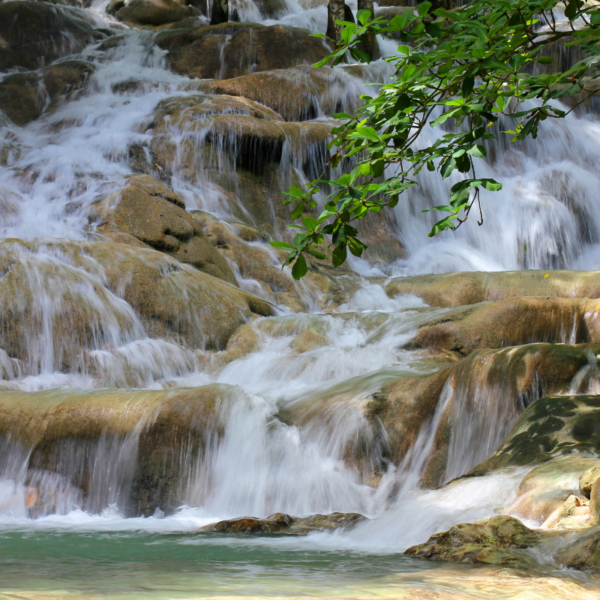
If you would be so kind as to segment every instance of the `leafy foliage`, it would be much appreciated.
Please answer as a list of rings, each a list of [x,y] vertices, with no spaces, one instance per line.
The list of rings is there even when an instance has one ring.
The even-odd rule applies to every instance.
[[[438,172],[443,180],[458,170],[461,180],[452,186],[448,202],[429,210],[446,214],[432,228],[429,236],[460,226],[477,204],[482,224],[480,190],[499,191],[503,185],[492,179],[476,177],[476,159],[486,158],[486,141],[508,134],[513,142],[537,136],[540,123],[549,118],[562,119],[568,114],[558,99],[579,94],[580,103],[595,91],[594,84],[599,75],[600,9],[580,0],[566,0],[565,4],[552,0],[472,0],[468,5],[453,10],[433,9],[429,1],[396,16],[388,23],[384,18],[371,19],[369,11],[359,11],[356,24],[346,22],[336,51],[316,66],[341,63],[349,53],[356,60],[368,63],[371,57],[360,48],[370,34],[399,37],[398,54],[385,60],[394,64],[396,76],[373,97],[362,96],[364,103],[356,115],[334,114],[340,121],[329,148],[337,147],[321,177],[341,164],[355,164],[335,180],[317,179],[303,189],[291,187],[286,203],[294,204],[292,219],[301,223],[293,244],[273,241],[273,245],[290,251],[286,264],[294,263],[293,276],[300,279],[307,271],[306,254],[322,259],[326,257],[316,249],[331,235],[333,266],[339,266],[347,259],[347,250],[359,257],[366,247],[357,236],[356,221],[398,203],[400,195],[417,184],[417,176],[423,168]],[[578,45],[587,57],[566,71],[538,68],[554,61],[543,51],[561,40],[568,46]],[[424,128],[441,124],[450,131],[425,148],[415,143]],[[324,211],[316,218],[309,216],[317,206],[317,193],[326,185],[330,192],[324,199]],[[509,131],[492,128],[502,116],[515,122]],[[558,21],[561,7],[566,17]]]

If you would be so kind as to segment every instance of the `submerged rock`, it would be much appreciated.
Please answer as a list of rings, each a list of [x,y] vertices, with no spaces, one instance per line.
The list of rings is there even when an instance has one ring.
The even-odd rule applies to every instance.
[[[0,4],[0,71],[18,67],[34,69],[44,66],[65,55],[79,52],[86,46],[105,37],[105,34],[94,27],[83,17],[81,13],[67,7],[56,6],[45,2],[31,2],[11,1]]]
[[[167,253],[183,263],[190,264],[202,271],[237,286],[236,279],[225,259],[206,237],[198,223],[185,209],[185,203],[180,197],[159,181],[148,175],[134,175],[128,177],[128,186],[119,192],[110,195],[97,204],[92,218],[99,219],[98,233],[109,235],[115,232],[121,232],[133,236],[156,250]]]
[[[510,516],[500,515],[486,520],[456,525],[449,530],[431,536],[427,542],[407,549],[405,554],[412,557],[444,561],[497,566],[506,566],[531,572],[539,569],[538,563],[523,550],[537,546],[548,538],[542,533],[529,529],[518,520]]]
[[[322,40],[312,37],[308,30],[280,25],[265,26],[251,23],[224,23],[220,25],[206,26],[183,31],[162,32],[157,38],[156,43],[162,48],[169,51],[167,57],[173,71],[177,73],[201,79],[227,79],[255,72],[285,69],[299,65],[311,65],[321,60],[332,52],[330,46]]]
[[[367,518],[357,513],[336,513],[322,515],[312,515],[308,517],[295,517],[282,513],[276,513],[264,519],[249,517],[245,517],[217,522],[203,527],[205,531],[220,533],[246,533],[303,535],[316,531],[342,529],[350,529]]]
[[[594,527],[593,529],[577,537],[574,541],[558,551],[556,558],[564,567],[582,570],[600,571],[600,527]]]
[[[387,292],[391,297],[403,294],[413,294],[421,298],[429,305],[441,307],[462,306],[488,301],[494,302],[507,298],[525,296],[537,296],[567,298],[600,298],[600,271],[572,271],[560,270],[546,271],[524,270],[501,272],[466,272],[425,275],[393,279],[386,286]]]

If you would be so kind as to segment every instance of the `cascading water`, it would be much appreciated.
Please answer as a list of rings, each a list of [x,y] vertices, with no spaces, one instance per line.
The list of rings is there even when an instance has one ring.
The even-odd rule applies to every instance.
[[[105,539],[129,549],[139,535],[148,547],[157,543],[188,566],[193,551],[240,554],[237,568],[262,569],[281,552],[292,583],[266,581],[272,593],[350,590],[343,577],[304,585],[292,562],[331,554],[357,582],[364,582],[374,553],[389,556],[377,569],[377,594],[395,588],[385,577],[398,570],[414,571],[414,564],[392,562],[395,554],[456,523],[490,516],[514,501],[525,469],[457,482],[442,490],[421,490],[446,428],[448,433],[440,483],[465,474],[499,447],[525,406],[547,390],[575,393],[596,390],[596,358],[591,349],[573,381],[550,387],[536,380],[519,396],[503,404],[512,383],[489,379],[503,357],[484,357],[477,372],[456,368],[459,352],[416,350],[411,344],[419,327],[448,316],[451,309],[430,307],[417,295],[388,296],[385,277],[449,271],[574,268],[596,268],[600,246],[598,123],[593,112],[542,124],[538,140],[513,147],[494,144],[480,174],[504,181],[504,191],[483,196],[485,227],[470,224],[431,242],[425,236],[432,223],[418,212],[446,194],[453,183],[424,172],[417,190],[398,205],[384,234],[367,224],[366,235],[382,235],[384,249],[354,260],[341,275],[322,269],[304,282],[295,282],[267,240],[286,234],[287,211],[281,206],[282,190],[311,179],[322,170],[333,112],[354,110],[369,81],[383,82],[393,73],[382,59],[366,67],[347,65],[311,77],[300,70],[269,71],[283,86],[304,82],[310,90],[298,105],[280,100],[280,107],[300,116],[284,120],[270,107],[248,101],[239,93],[216,91],[210,79],[193,79],[169,69],[169,51],[156,43],[164,32],[131,29],[104,13],[108,2],[95,0],[88,8],[68,8],[103,30],[102,39],[57,62],[84,61],[90,73],[85,85],[54,105],[49,84],[39,83],[45,112],[24,127],[0,120],[0,294],[3,306],[0,360],[0,539],[8,540],[23,565],[20,533],[29,531],[40,545],[55,542],[67,552],[81,532]],[[159,243],[107,228],[101,212],[128,185],[134,172],[167,182],[225,257],[240,290],[164,253]],[[203,539],[198,528],[221,519],[285,512],[295,516],[337,512],[364,514],[371,519],[344,533],[315,533],[303,539]],[[326,31],[326,8],[322,3],[283,1],[268,9],[251,1],[232,3],[238,23],[257,22]],[[156,597],[185,597],[197,585],[202,593],[262,593],[254,574],[229,587],[218,578],[232,576],[225,562],[199,579],[170,580],[163,567]],[[407,413],[412,409],[402,390],[428,386],[429,412],[398,433],[389,424],[396,400]],[[120,570],[116,589],[95,584],[77,567],[72,574],[82,591],[118,598],[128,574]],[[561,323],[552,340],[576,343],[575,325]],[[226,49],[234,33],[224,35],[215,79],[224,78]],[[213,300],[224,311],[216,317],[198,299]],[[52,576],[45,572],[31,588],[45,591]],[[395,52],[395,42],[379,40],[383,55]],[[21,567],[5,586],[17,587]],[[161,534],[186,532],[179,542]]]

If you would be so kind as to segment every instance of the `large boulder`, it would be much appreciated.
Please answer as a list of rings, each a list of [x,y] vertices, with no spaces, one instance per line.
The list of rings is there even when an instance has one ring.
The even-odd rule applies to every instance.
[[[68,393],[63,390],[31,393],[6,391],[0,392],[0,436],[4,450],[26,448],[25,462],[26,472],[23,483],[32,487],[37,500],[30,512],[31,516],[39,516],[76,508],[76,506],[58,506],[60,493],[72,488],[71,498],[87,511],[99,513],[112,503],[129,516],[152,515],[156,510],[173,511],[185,501],[183,485],[187,464],[180,458],[184,450],[191,460],[202,456],[208,446],[222,433],[229,407],[238,400],[235,391],[226,386],[212,385],[198,388],[179,390],[108,390]],[[55,487],[44,493],[44,483],[49,479]],[[56,489],[56,476],[62,479],[61,489]]]
[[[11,240],[0,245],[0,263],[4,276],[0,281],[0,298],[3,308],[0,320],[0,347],[4,352],[0,365],[1,370],[18,371],[21,376],[42,371],[72,371],[95,376],[97,384],[113,381],[109,365],[105,365],[96,350],[104,350],[107,358],[125,344],[148,337],[167,340],[190,349],[223,349],[234,332],[254,315],[270,316],[273,310],[269,304],[223,281],[182,263],[167,255],[147,247],[121,244],[39,240],[30,243]],[[123,375],[124,382],[140,383],[134,368],[132,373]],[[16,378],[16,372],[6,372],[5,379]],[[118,379],[112,384],[123,385],[123,381]]]
[[[175,0],[130,0],[132,1],[120,3],[118,8],[113,2],[108,5],[108,9],[115,14],[116,18],[129,24],[145,26],[159,26],[180,21],[189,17],[200,16],[199,10],[193,6],[188,5],[186,2]]]
[[[356,80],[343,69],[317,68],[305,66],[271,71],[263,71],[229,79],[203,82],[200,89],[208,93],[221,94],[244,97],[260,103],[272,109],[288,121],[300,121],[313,119],[320,116],[333,114],[342,110],[351,111],[355,106],[343,106],[340,94],[347,95],[352,85],[357,85]]]
[[[12,1],[0,3],[0,71],[18,67],[34,69],[44,66],[65,55],[78,52],[91,43],[104,37],[105,33],[100,31],[82,17],[82,13],[67,7],[56,6],[45,2],[30,2]]]
[[[498,348],[535,342],[568,343],[600,342],[600,324],[597,317],[600,300],[590,300],[574,298],[538,297],[514,297],[491,303],[482,303],[441,312],[438,316],[420,325],[415,336],[405,347],[410,348],[439,348],[456,352],[466,355],[476,350],[486,348]]]
[[[600,396],[550,396],[542,398],[527,407],[510,432],[506,440],[496,452],[473,470],[473,474],[482,474],[501,467],[534,465],[556,457],[575,454],[593,456],[600,454]]]
[[[503,514],[490,519],[474,523],[466,523],[453,526],[450,530],[433,535],[426,543],[409,548],[404,554],[413,557],[444,561],[496,566],[505,566],[525,570],[529,572],[539,570],[539,564],[525,550],[539,545],[548,538],[542,534],[528,528],[515,518]]]
[[[79,60],[70,60],[53,64],[37,72],[33,71],[8,75],[0,79],[0,110],[16,124],[23,126],[39,117],[44,110],[52,109],[62,100],[72,98],[85,87],[95,69],[91,63]]]
[[[206,26],[188,30],[165,31],[158,35],[156,41],[159,46],[168,51],[167,58],[174,72],[201,79],[227,79],[261,71],[269,71],[275,69],[285,69],[299,65],[312,65],[331,53],[331,47],[321,39],[312,37],[308,30],[280,25],[265,26],[248,23],[225,23],[220,25]]]
[[[522,271],[494,272],[466,272],[425,275],[393,279],[386,286],[387,293],[392,297],[403,294],[413,294],[423,299],[428,305],[441,307],[462,306],[488,301],[493,302],[507,298],[525,296],[537,296],[567,298],[600,298],[600,271],[568,271],[564,270],[548,271],[524,270]]]
[[[185,209],[185,203],[180,197],[162,183],[150,176],[141,174],[128,177],[128,185],[123,190],[105,197],[94,206],[92,218],[99,221],[97,232],[109,236],[117,232],[131,235],[154,249],[167,253],[183,263],[190,264],[208,274],[236,285],[237,281],[226,260],[210,242],[195,219]]]
[[[547,403],[551,415],[553,410],[560,411],[569,398],[559,397],[535,401],[543,394],[567,393],[576,374],[589,375],[596,367],[589,362],[600,350],[600,344],[575,346],[544,344],[530,344],[524,346],[493,350],[478,350],[451,366],[446,367],[430,375],[401,377],[383,387],[365,407],[365,413],[375,429],[384,427],[385,457],[396,464],[410,459],[410,450],[427,427],[430,431],[430,454],[422,474],[422,483],[428,487],[434,487],[450,479],[462,475],[477,465],[472,473],[483,473],[501,466],[528,464],[533,465],[554,455],[561,455],[560,447],[555,454],[544,452],[545,438],[535,439],[522,423],[528,423],[533,410],[542,415]],[[573,449],[588,447],[593,453],[592,442],[582,432],[583,441]],[[565,453],[570,453],[571,446],[564,446]],[[498,452],[486,461],[484,460],[499,448]],[[570,435],[567,427],[561,435]],[[544,408],[535,409],[541,402]],[[562,428],[562,420],[555,423]]]

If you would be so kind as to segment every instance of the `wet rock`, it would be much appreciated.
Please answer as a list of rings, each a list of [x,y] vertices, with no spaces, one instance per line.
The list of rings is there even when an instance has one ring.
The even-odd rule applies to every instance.
[[[427,542],[408,549],[405,554],[412,557],[444,561],[497,566],[504,566],[531,571],[539,570],[539,566],[533,558],[523,550],[535,547],[547,539],[544,535],[528,528],[515,518],[501,515],[484,521],[456,525],[449,530],[431,536]]]
[[[115,231],[131,235],[153,248],[170,255],[182,262],[193,266],[213,276],[237,285],[237,281],[226,260],[214,247],[206,237],[202,229],[190,214],[186,211],[184,202],[178,195],[157,180],[148,175],[133,175],[128,178],[128,186],[118,193],[109,195],[96,205],[92,218],[101,219],[97,232],[108,236]]]
[[[18,73],[6,76],[0,80],[0,110],[13,122],[18,125],[22,126],[27,124],[40,116],[45,104],[45,94],[37,73],[29,72],[27,73]]]
[[[595,463],[595,459],[574,455],[560,457],[544,462],[527,473],[521,482],[517,491],[518,499],[505,511],[509,513],[542,523],[544,528],[580,528],[588,526],[581,517],[579,507],[587,504],[587,500],[578,492],[578,481],[581,473]],[[580,519],[581,523],[576,523],[576,519]],[[576,498],[576,502],[569,499]]]
[[[583,496],[589,499],[591,494],[592,487],[596,481],[600,478],[600,462],[583,473],[579,479],[579,485],[581,492]]]
[[[550,396],[542,398],[527,407],[498,451],[474,469],[473,473],[482,473],[505,466],[516,466],[533,465],[554,457],[574,454],[595,455],[600,454],[600,396]]]
[[[385,287],[388,295],[414,294],[421,298],[429,305],[442,307],[461,306],[487,301],[495,302],[507,298],[525,296],[537,296],[567,298],[600,298],[600,271],[568,271],[564,270],[548,271],[525,270],[521,271],[487,273],[483,272],[435,274],[394,279]]]
[[[35,69],[48,64],[63,56],[81,51],[86,46],[103,38],[105,34],[95,28],[78,12],[66,7],[60,7],[44,2],[28,2],[12,1],[0,3],[0,64],[0,71],[16,67]]]
[[[189,17],[200,16],[199,9],[177,0],[132,0],[129,2],[125,2],[121,8],[119,4],[111,3],[107,8],[107,13],[116,15],[116,18],[129,24],[138,25],[158,26],[177,22]]]
[[[537,437],[533,434],[553,425],[560,430],[557,435],[570,436],[568,426],[560,420],[546,422],[546,417],[556,411],[562,414],[571,401],[566,397],[546,398],[535,402],[541,395],[567,392],[576,374],[589,367],[589,356],[600,351],[600,345],[573,346],[545,344],[530,344],[525,346],[495,350],[482,350],[472,353],[452,366],[446,367],[431,375],[402,377],[385,386],[366,407],[365,413],[374,426],[380,422],[385,431],[386,446],[385,457],[396,464],[410,457],[410,451],[420,433],[435,415],[439,421],[433,434],[432,448],[422,476],[422,485],[434,487],[475,467],[471,473],[480,474],[502,466],[534,465],[552,457],[595,448],[594,435],[588,436],[583,429],[583,420],[575,431],[582,441],[564,445],[553,437]],[[535,423],[532,430],[528,431],[529,414]],[[499,447],[498,453],[485,461]],[[593,407],[593,397],[587,397]]]
[[[600,331],[598,326],[595,308],[600,302],[566,298],[517,297],[510,298],[489,304],[477,304],[445,312],[435,319],[420,326],[416,335],[406,347],[411,349],[432,347],[455,351],[465,355],[482,348],[497,348],[524,344],[532,342],[569,343],[595,342],[600,341]]]
[[[184,31],[163,32],[157,38],[156,43],[162,48],[169,51],[167,57],[173,71],[185,75],[202,79],[227,79],[255,72],[285,69],[299,65],[312,65],[331,53],[331,48],[320,39],[312,37],[308,30],[280,25],[265,26],[247,23],[225,23],[220,25],[206,26]]]
[[[590,504],[588,500],[572,495],[541,525],[545,529],[564,529],[568,530],[579,529],[585,529],[597,523],[597,520],[593,518],[590,509]]]
[[[185,390],[106,390],[70,393],[66,392],[0,392],[0,441],[20,444],[30,450],[27,466],[30,481],[34,483],[39,472],[62,477],[65,485],[80,489],[83,509],[100,513],[110,500],[109,489],[99,489],[92,476],[95,462],[107,446],[127,452],[111,464],[121,478],[118,484],[124,486],[124,495],[113,499],[128,516],[152,515],[157,508],[167,512],[175,510],[182,502],[180,482],[185,470],[185,462],[180,459],[183,447],[191,458],[201,455],[210,437],[222,435],[224,423],[223,418],[232,402],[236,401],[235,391],[227,386],[213,385]],[[37,485],[32,492],[33,509],[40,513],[53,513],[54,507],[50,497]]]
[[[335,513],[324,515],[312,515],[308,517],[295,517],[282,513],[276,513],[264,519],[249,517],[245,517],[222,521],[203,527],[206,531],[221,533],[248,533],[302,535],[316,531],[342,529],[351,528],[367,518],[357,513]]]
[[[78,93],[82,91],[87,85],[91,76],[94,72],[96,68],[93,64],[86,61],[78,60],[68,60],[53,64],[42,70],[42,74],[44,86],[51,100],[50,109],[57,105],[59,101],[72,99],[77,97]]]
[[[109,353],[129,341],[146,337],[170,340],[192,349],[224,349],[233,333],[254,315],[272,315],[272,308],[269,304],[223,281],[149,248],[112,243],[54,242],[17,242],[13,240],[0,245],[0,266],[4,275],[0,281],[0,299],[3,309],[0,321],[0,346],[12,360],[17,358],[21,375],[47,370],[89,373],[98,367],[90,368],[91,352],[101,349]],[[97,377],[101,382],[112,375],[101,370]],[[36,268],[36,278],[29,278],[31,268]],[[129,376],[125,372],[121,377],[127,382]],[[8,379],[18,376],[14,372]]]
[[[575,541],[558,551],[556,558],[563,566],[574,569],[596,571],[600,570],[600,527],[594,527],[593,529],[577,537]]]
[[[271,71],[265,71],[224,80],[203,82],[200,89],[207,93],[241,96],[260,103],[272,109],[288,121],[301,121],[313,119],[319,116],[332,114],[341,110],[340,97],[352,83],[351,78],[342,71],[325,68],[314,68],[307,66]],[[347,105],[344,110],[353,110]]]

